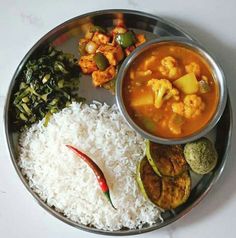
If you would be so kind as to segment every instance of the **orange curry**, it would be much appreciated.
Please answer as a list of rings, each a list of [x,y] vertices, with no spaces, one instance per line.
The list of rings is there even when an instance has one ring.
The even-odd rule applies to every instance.
[[[201,129],[212,117],[216,109],[218,101],[218,87],[214,80],[214,77],[208,64],[201,56],[192,50],[182,46],[169,44],[161,44],[142,53],[132,64],[126,74],[123,86],[123,97],[125,105],[130,116],[141,128],[155,135],[167,138],[174,138],[187,136]]]

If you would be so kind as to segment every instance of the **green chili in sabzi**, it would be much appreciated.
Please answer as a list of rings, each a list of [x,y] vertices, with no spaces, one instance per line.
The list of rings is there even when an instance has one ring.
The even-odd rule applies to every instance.
[[[77,60],[70,54],[63,53],[62,51],[57,50],[52,47],[47,46],[47,47],[43,49],[35,56],[31,57],[24,67],[22,73],[18,79],[19,84],[14,89],[14,94],[12,98],[13,106],[12,114],[14,118],[14,124],[17,129],[23,126],[28,126],[44,118],[45,118],[44,126],[47,126],[51,114],[57,112],[67,106],[73,101],[81,101],[81,98],[78,97],[76,93],[79,87],[79,80],[80,70],[77,64]]]
[[[87,163],[88,165],[93,171],[96,177],[100,187],[102,191],[110,203],[113,208],[116,209],[114,206],[110,197],[109,187],[108,187],[106,179],[102,171],[94,161],[88,156],[82,152],[80,151],[76,148],[70,145],[65,145],[70,149],[77,155]]]

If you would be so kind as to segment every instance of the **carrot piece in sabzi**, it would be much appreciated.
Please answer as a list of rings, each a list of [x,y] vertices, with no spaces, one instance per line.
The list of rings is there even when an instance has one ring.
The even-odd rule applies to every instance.
[[[109,187],[108,187],[106,179],[102,171],[94,161],[88,156],[76,148],[70,145],[65,145],[70,149],[77,155],[87,163],[88,165],[93,171],[96,177],[100,187],[102,191],[110,203],[113,208],[116,209],[114,206],[110,197]]]

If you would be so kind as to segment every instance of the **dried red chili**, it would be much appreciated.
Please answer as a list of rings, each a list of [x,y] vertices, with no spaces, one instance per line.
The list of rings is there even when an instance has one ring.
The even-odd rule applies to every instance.
[[[86,162],[93,171],[96,177],[100,187],[102,191],[107,198],[110,203],[114,209],[116,209],[114,206],[110,197],[109,187],[108,187],[106,179],[102,171],[94,161],[88,156],[82,152],[80,151],[76,148],[70,145],[65,145],[69,148],[74,152],[82,159]]]

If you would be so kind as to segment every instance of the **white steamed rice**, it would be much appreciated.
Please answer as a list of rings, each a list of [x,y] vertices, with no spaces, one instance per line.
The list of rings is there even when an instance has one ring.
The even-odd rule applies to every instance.
[[[137,163],[144,156],[145,150],[145,145],[144,140],[129,127],[126,123],[115,105],[111,107],[107,105],[93,104],[89,106],[73,103],[70,108],[66,108],[60,112],[53,115],[47,127],[43,127],[43,121],[35,124],[21,135],[20,140],[20,149],[19,164],[22,169],[24,175],[28,177],[31,188],[50,206],[55,206],[55,208],[73,221],[87,225],[92,225],[100,229],[109,230],[120,230],[123,226],[131,229],[140,228],[144,223],[153,224],[160,218],[160,212],[158,208],[151,203],[145,200],[137,185],[135,176]],[[73,145],[87,154],[97,163],[104,173],[109,185],[112,200],[117,210],[113,209],[101,191],[95,176],[93,172],[83,160],[79,158],[65,146],[67,144]]]

